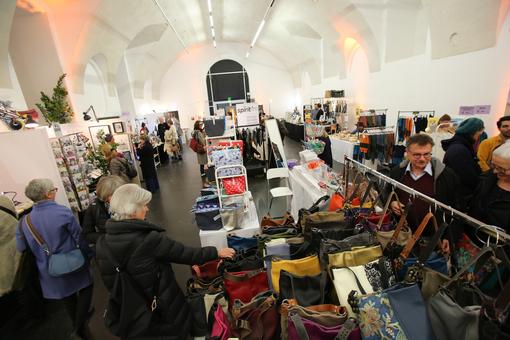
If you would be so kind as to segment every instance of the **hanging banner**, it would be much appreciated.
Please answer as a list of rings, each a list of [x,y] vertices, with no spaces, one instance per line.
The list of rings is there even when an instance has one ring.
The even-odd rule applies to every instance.
[[[259,109],[258,104],[254,103],[246,103],[242,104],[236,104],[237,120],[237,127],[252,126],[259,125]]]
[[[478,115],[480,114],[485,115],[490,114],[491,105],[478,105],[476,106],[461,106],[459,109],[459,115]]]

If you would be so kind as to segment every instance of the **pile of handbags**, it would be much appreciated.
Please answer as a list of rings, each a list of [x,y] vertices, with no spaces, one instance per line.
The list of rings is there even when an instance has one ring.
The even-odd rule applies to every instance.
[[[234,259],[210,262],[192,269],[194,277],[188,284],[188,295],[199,307],[200,313],[195,313],[203,326],[201,334],[210,339],[293,339],[475,339],[480,338],[505,339],[508,334],[508,307],[510,300],[510,283],[499,282],[501,286],[497,296],[490,296],[476,285],[469,277],[499,273],[495,250],[489,247],[478,249],[453,276],[450,272],[448,255],[442,253],[441,239],[448,226],[445,222],[438,225],[435,215],[429,212],[416,228],[409,228],[406,220],[409,205],[400,217],[391,216],[388,208],[392,199],[398,199],[392,191],[381,212],[376,213],[374,208],[367,208],[362,197],[358,206],[353,206],[350,199],[341,210],[319,211],[324,202],[318,202],[308,209],[301,209],[297,223],[289,213],[279,218],[263,217],[259,235],[247,238],[229,235],[227,244],[238,252]]]

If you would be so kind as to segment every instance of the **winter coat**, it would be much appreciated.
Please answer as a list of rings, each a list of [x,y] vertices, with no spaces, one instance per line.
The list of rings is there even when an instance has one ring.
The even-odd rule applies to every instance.
[[[215,247],[194,248],[186,246],[169,238],[163,228],[141,220],[124,220],[120,221],[110,220],[106,223],[106,235],[96,246],[96,258],[103,281],[109,292],[113,288],[116,270],[108,260],[101,242],[106,243],[115,258],[122,259],[131,256],[125,268],[144,291],[146,296],[151,296],[158,271],[160,272],[159,290],[157,294],[158,306],[161,306],[159,317],[152,319],[149,331],[145,336],[159,336],[165,339],[185,339],[192,326],[192,315],[183,293],[177,283],[171,263],[188,264],[188,265],[201,264],[217,258],[218,254]]]
[[[455,134],[452,138],[441,142],[443,148],[446,152],[443,161],[446,166],[454,170],[460,180],[460,188],[457,188],[462,198],[465,202],[469,202],[471,199],[475,189],[477,186],[481,172],[474,148],[474,143],[469,136],[459,134]]]
[[[164,146],[164,151],[168,153],[173,153],[171,149],[174,145],[178,144],[178,136],[177,131],[174,125],[171,125],[169,130],[166,130],[164,137],[165,141]]]
[[[320,136],[322,137],[317,138],[325,143],[324,152],[317,156],[322,160],[331,168],[333,167],[333,162],[331,145],[331,141],[329,137],[330,136],[324,137]]]
[[[130,183],[131,181],[127,173],[127,170],[128,162],[125,158],[121,157],[115,157],[111,159],[110,163],[109,168],[111,175],[115,175],[119,176],[124,179],[126,183]]]
[[[140,160],[140,166],[142,173],[144,179],[151,178],[157,178],[157,174],[154,159],[154,150],[152,145],[150,142],[146,142],[143,146],[136,150]]]
[[[192,137],[197,139],[199,143],[205,147],[206,145],[206,135],[204,131],[196,130],[193,131],[193,135]],[[197,157],[198,164],[203,165],[208,164],[207,153],[202,154],[196,153]]]
[[[510,231],[510,192],[505,193],[504,197],[498,196],[497,180],[498,182],[497,176],[491,172],[488,172],[480,177],[480,181],[471,204],[471,215],[477,219],[490,225],[494,225],[505,229],[508,234]]]
[[[100,236],[105,234],[105,227],[106,221],[110,218],[110,214],[104,202],[97,197],[94,202],[88,207],[84,214],[82,225],[82,233],[84,237],[87,242],[95,244]]]
[[[0,296],[2,296],[10,291],[18,268],[21,254],[16,249],[16,231],[18,224],[16,211],[13,202],[7,197],[2,195],[0,198]]]
[[[51,253],[64,253],[73,250],[78,244],[86,257],[91,257],[92,253],[82,236],[82,231],[78,222],[72,211],[68,208],[58,204],[52,200],[45,200],[36,203],[30,213],[31,220],[34,227],[48,245]],[[25,250],[27,245],[29,246],[36,259],[39,275],[39,279],[42,291],[43,297],[49,299],[61,299],[67,297],[92,284],[88,263],[84,269],[80,271],[60,277],[53,277],[48,274],[48,264],[49,258],[33,237],[25,221],[25,218],[20,220],[23,239],[20,234],[20,228],[16,228],[17,249],[21,252]]]

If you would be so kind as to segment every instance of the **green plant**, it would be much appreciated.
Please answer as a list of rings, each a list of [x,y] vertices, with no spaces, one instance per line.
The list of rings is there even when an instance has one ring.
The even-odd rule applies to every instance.
[[[72,120],[74,113],[71,108],[67,100],[68,92],[64,86],[63,81],[67,74],[64,74],[58,78],[57,85],[53,89],[53,93],[51,98],[43,92],[41,91],[41,103],[37,103],[36,105],[39,109],[47,121],[51,124],[52,122],[59,123],[68,123]]]

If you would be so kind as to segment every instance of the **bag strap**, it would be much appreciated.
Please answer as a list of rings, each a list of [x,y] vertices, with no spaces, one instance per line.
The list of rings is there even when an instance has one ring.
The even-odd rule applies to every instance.
[[[357,325],[357,321],[353,318],[348,318],[342,326],[339,332],[335,338],[334,340],[347,340],[350,334],[356,329]]]
[[[422,264],[425,264],[427,260],[433,252],[436,245],[437,244],[441,250],[442,245],[440,240],[444,232],[449,225],[445,222],[443,222],[440,227],[429,241],[425,249],[421,253],[418,258],[418,262]]]
[[[427,226],[430,220],[432,220],[434,226],[437,232],[438,227],[437,226],[437,221],[435,217],[432,213],[433,212],[428,212],[423,219],[421,223],[404,248],[401,253],[400,256],[404,261],[407,259],[412,249],[417,241],[421,236],[421,235]]]
[[[16,219],[18,219],[17,215],[16,214],[16,213],[5,207],[1,206],[0,207],[0,211],[2,211],[10,215]]]
[[[228,272],[224,272],[224,279],[227,280],[235,282],[243,282],[262,273],[265,273],[264,269],[257,269],[259,270],[254,270],[245,272],[240,274],[241,275],[234,275]]]
[[[351,268],[347,267],[331,267],[331,276],[333,279],[334,281],[333,269],[346,269],[350,271],[353,275],[354,277],[360,293],[363,295],[365,295],[367,294],[364,288],[361,283],[356,274]]]
[[[385,215],[388,210],[394,196],[396,199],[396,201],[400,203],[397,193],[393,190],[392,190],[389,195],[386,202],[381,216],[377,225],[377,229],[380,229],[382,225],[384,218]]]
[[[402,212],[398,223],[390,240],[387,244],[385,248],[386,248],[391,244],[393,244],[397,242],[398,238],[398,236],[406,224],[407,220],[407,216],[409,212],[411,207],[411,203],[408,203]]]
[[[508,280],[498,296],[494,302],[493,306],[494,312],[494,316],[499,319],[500,315],[502,314],[509,308],[510,304],[510,280]]]
[[[354,186],[353,190],[350,196],[347,198],[346,203],[348,203],[350,204],[354,198],[362,182],[362,178],[364,176],[360,176],[360,173],[357,173],[355,177],[353,182]],[[361,177],[361,178],[359,182],[357,181],[358,177]]]
[[[494,250],[490,247],[485,247],[480,250],[478,254],[470,259],[470,261],[464,265],[464,267],[459,270],[445,285],[445,287],[447,287],[452,283],[459,280],[462,275],[466,273],[469,269],[481,259],[487,259],[491,257],[487,255],[489,253],[493,255],[491,256],[495,256]]]
[[[42,237],[38,231],[36,230],[31,221],[30,214],[27,214],[25,220],[30,232],[38,244],[48,256],[51,254],[50,250],[47,244]]]
[[[309,340],[309,337],[302,321],[301,317],[295,312],[291,312],[289,315],[290,318],[294,324],[300,340]]]
[[[368,185],[360,202],[360,208],[362,208],[370,193],[374,185],[373,181],[369,181]]]

